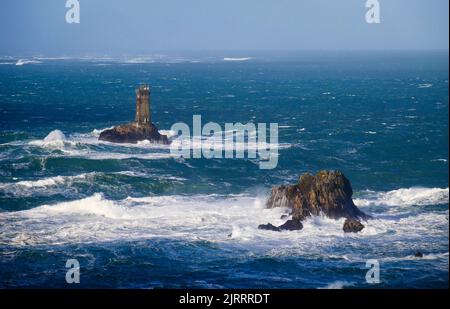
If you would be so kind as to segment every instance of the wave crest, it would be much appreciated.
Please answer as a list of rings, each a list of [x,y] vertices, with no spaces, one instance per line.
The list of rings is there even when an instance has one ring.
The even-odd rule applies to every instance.
[[[362,198],[355,198],[354,201],[356,205],[360,207],[369,206],[410,206],[414,205],[421,206],[432,205],[449,204],[449,188],[435,188],[413,187],[411,188],[403,188],[386,192],[365,191]]]
[[[28,143],[31,145],[47,148],[53,148],[60,149],[64,147],[65,146],[66,138],[63,132],[59,130],[53,130],[42,140],[35,140]]]

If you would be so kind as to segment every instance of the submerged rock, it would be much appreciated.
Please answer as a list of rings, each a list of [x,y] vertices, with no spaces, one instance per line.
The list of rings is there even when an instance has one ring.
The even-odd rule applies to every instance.
[[[157,128],[151,123],[140,125],[134,123],[122,125],[101,132],[99,138],[101,140],[117,143],[136,143],[139,141],[147,140],[153,142],[164,144],[169,144],[169,141],[166,136],[159,133]]]
[[[281,231],[280,228],[279,228],[275,226],[270,223],[266,224],[262,224],[258,226],[258,229],[264,230],[277,231]]]
[[[365,220],[371,217],[360,210],[353,202],[352,197],[353,191],[349,180],[340,171],[320,171],[316,175],[304,174],[300,176],[298,183],[291,185],[274,186],[266,203],[267,208],[280,207],[289,207],[292,211],[292,220],[300,222],[311,216],[317,216],[321,214],[333,219],[347,218],[344,227],[344,231],[353,232],[361,231],[364,227],[358,220],[364,219]]]
[[[285,223],[278,227],[281,230],[288,230],[290,231],[299,230],[303,229],[303,225],[300,220],[296,219],[292,219],[285,222]]]
[[[265,230],[275,231],[280,232],[284,230],[292,231],[297,230],[301,230],[303,227],[302,223],[298,220],[297,219],[293,219],[287,221],[283,224],[277,227],[270,223],[258,225],[258,229]]]
[[[423,258],[423,253],[419,251],[415,253],[414,256],[415,257],[419,258]]]
[[[344,221],[343,229],[345,233],[349,233],[351,232],[355,233],[360,231],[364,229],[365,226],[360,222],[354,219],[346,219],[345,223]]]

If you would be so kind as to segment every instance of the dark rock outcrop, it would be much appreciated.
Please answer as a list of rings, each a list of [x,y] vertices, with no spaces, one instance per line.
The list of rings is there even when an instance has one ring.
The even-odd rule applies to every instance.
[[[414,257],[419,258],[423,258],[423,253],[419,251],[417,251],[414,255]]]
[[[137,143],[138,141],[149,140],[150,142],[154,142],[162,144],[169,144],[169,141],[166,136],[159,133],[157,128],[152,123],[142,124],[130,123],[132,124],[121,125],[101,132],[99,138],[101,140],[117,143]]]
[[[345,223],[344,221],[343,229],[345,233],[349,233],[351,232],[355,233],[360,231],[364,229],[365,226],[360,222],[354,219],[346,219]]]
[[[280,228],[279,228],[275,226],[270,223],[266,224],[262,224],[258,226],[258,229],[264,230],[277,231],[281,231]]]
[[[294,219],[287,221],[283,224],[277,227],[270,223],[258,225],[258,229],[265,230],[275,231],[280,232],[284,230],[292,231],[296,230],[300,230],[304,227],[300,220]]]
[[[352,199],[353,191],[349,180],[339,171],[320,171],[316,175],[304,174],[300,177],[298,183],[291,185],[285,185],[274,187],[265,205],[270,208],[277,207],[289,207],[292,211],[292,219],[300,222],[311,216],[317,216],[321,214],[333,219],[337,219],[344,218],[348,219],[344,225],[344,230],[354,232],[362,230],[365,227],[358,221],[369,219],[370,217],[357,208]]]
[[[286,230],[290,231],[299,230],[303,229],[303,225],[300,220],[296,219],[292,219],[287,221],[286,222],[278,227],[281,230]]]

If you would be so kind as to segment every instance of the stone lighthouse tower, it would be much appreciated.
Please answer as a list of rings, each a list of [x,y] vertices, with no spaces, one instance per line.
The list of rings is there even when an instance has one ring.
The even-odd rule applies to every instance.
[[[140,141],[147,140],[153,143],[171,144],[166,135],[160,134],[157,127],[151,122],[150,105],[150,95],[151,89],[149,85],[145,84],[141,84],[136,90],[136,109],[135,120],[130,123],[121,125],[102,131],[99,136],[99,140],[102,140],[115,143],[136,143]]]
[[[138,126],[147,125],[151,123],[150,112],[150,95],[151,89],[149,85],[140,85],[136,90],[136,106],[135,125]]]

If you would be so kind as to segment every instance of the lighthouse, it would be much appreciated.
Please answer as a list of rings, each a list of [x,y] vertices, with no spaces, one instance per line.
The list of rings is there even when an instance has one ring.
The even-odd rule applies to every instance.
[[[151,89],[149,85],[140,85],[136,90],[136,106],[135,125],[138,126],[147,125],[151,123],[150,112],[150,95]]]
[[[155,143],[166,144],[171,144],[166,135],[160,134],[157,127],[151,122],[150,105],[150,97],[151,87],[146,84],[141,84],[136,90],[136,109],[135,120],[130,123],[121,125],[102,131],[99,136],[99,140],[101,140],[116,143],[136,143],[145,140]]]

